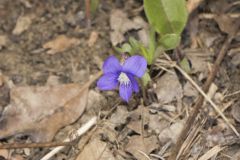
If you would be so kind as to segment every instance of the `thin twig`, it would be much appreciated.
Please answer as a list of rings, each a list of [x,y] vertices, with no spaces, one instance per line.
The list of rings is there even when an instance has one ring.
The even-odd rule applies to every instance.
[[[240,94],[240,90],[237,91],[232,93],[224,96],[224,98],[231,97],[229,96],[234,96],[238,94]]]
[[[86,132],[94,125],[95,125],[97,121],[97,117],[94,117],[91,119],[85,124],[80,128],[79,128],[74,136],[75,137],[68,138],[63,141],[65,142],[69,142],[78,138],[84,134]],[[48,160],[57,153],[63,149],[64,149],[64,146],[59,146],[61,147],[58,147],[54,149],[44,156],[41,160]]]
[[[152,160],[147,154],[140,150],[137,150],[137,151],[149,160]]]
[[[213,19],[219,16],[220,15],[209,13],[201,13],[203,14],[199,14],[199,18],[202,19]],[[230,14],[225,14],[225,15],[230,17],[231,18],[239,18],[240,16],[240,14],[238,13],[232,13]]]
[[[195,105],[192,113],[189,118],[188,118],[185,126],[180,135],[174,148],[170,159],[173,160],[175,160],[180,149],[183,143],[186,138],[189,131],[196,117],[200,110],[204,100],[204,96],[200,96],[197,101]],[[203,92],[208,92],[208,90],[217,73],[217,72],[222,61],[226,54],[230,44],[234,36],[232,35],[228,35],[222,47],[214,64],[213,67],[212,71],[208,77],[203,87]]]
[[[90,28],[91,26],[91,13],[90,9],[91,5],[90,7],[91,3],[91,1],[89,0],[85,0],[85,11],[87,26],[87,28]]]
[[[0,149],[13,149],[28,148],[37,148],[52,147],[65,146],[69,146],[73,145],[73,142],[47,142],[45,143],[16,143],[4,144],[0,145]]]

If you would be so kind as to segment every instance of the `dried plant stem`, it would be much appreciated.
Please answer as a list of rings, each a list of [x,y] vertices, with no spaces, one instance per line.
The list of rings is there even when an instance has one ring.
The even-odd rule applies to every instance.
[[[90,28],[91,26],[91,13],[90,9],[91,1],[89,0],[85,0],[85,13],[86,17],[87,27]]]
[[[65,142],[69,142],[76,139],[81,136],[86,132],[94,125],[95,125],[97,121],[97,117],[94,117],[91,119],[85,124],[80,128],[79,128],[74,136],[75,137],[65,139],[64,143]],[[63,149],[64,149],[64,146],[59,146],[61,147],[58,147],[54,149],[44,156],[41,160],[48,160],[57,153]]]
[[[199,158],[199,160],[207,160],[211,158],[212,157],[217,154],[225,148],[223,148],[221,147],[217,145],[218,146],[215,146],[212,148]]]
[[[13,149],[28,148],[37,148],[52,147],[65,146],[69,146],[73,145],[73,142],[47,142],[45,143],[22,143],[24,144],[18,143],[4,144],[0,145],[0,149]]]
[[[179,137],[175,146],[173,150],[172,154],[170,158],[171,160],[175,160],[177,158],[178,152],[180,149],[183,143],[186,138],[191,127],[194,122],[194,121],[198,114],[204,101],[204,97],[202,94],[198,99],[196,103],[193,108],[193,111],[189,118],[188,118],[185,126]],[[214,64],[212,70],[205,83],[203,87],[203,93],[206,92],[204,93],[208,92],[209,88],[215,77],[222,61],[226,54],[230,44],[234,36],[232,35],[228,35],[222,47]],[[238,135],[239,137],[239,133],[238,132],[234,132]],[[231,127],[232,129],[235,127]]]
[[[203,14],[199,14],[199,18],[202,19],[213,19],[217,17],[218,16],[220,15],[209,13],[201,13]],[[224,14],[230,17],[231,18],[239,18],[240,16],[240,14],[238,13],[233,13],[229,14]]]
[[[205,94],[203,90],[193,81],[189,75],[178,66],[176,64],[175,68],[176,68],[184,75],[187,80],[189,80],[192,85],[199,91],[202,96],[203,97],[212,105],[215,110],[224,120],[227,124],[234,132],[237,136],[240,136],[240,135],[237,131],[236,129],[229,121],[225,116],[221,110],[219,108],[211,99],[207,94]]]

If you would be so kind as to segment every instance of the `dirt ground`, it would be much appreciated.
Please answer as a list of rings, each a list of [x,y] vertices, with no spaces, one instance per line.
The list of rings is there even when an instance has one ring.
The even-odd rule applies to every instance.
[[[46,0],[42,1],[26,0],[0,0],[0,131],[1,145],[15,144],[63,142],[68,136],[73,134],[93,117],[97,117],[97,123],[79,138],[52,157],[52,160],[160,160],[169,160],[180,137],[180,135],[189,117],[200,94],[180,72],[169,65],[161,62],[167,58],[163,55],[156,59],[151,71],[152,82],[139,93],[134,95],[128,104],[120,99],[117,91],[101,91],[97,88],[95,83],[104,60],[110,55],[116,55],[120,57],[114,46],[119,46],[128,40],[131,35],[145,43],[149,39],[147,32],[149,28],[143,9],[141,0],[101,0],[95,13],[90,16],[90,27],[85,15],[85,0]],[[211,68],[225,43],[233,31],[240,19],[240,0],[207,0],[200,3],[190,11],[188,23],[182,35],[181,45],[175,50],[168,51],[166,54],[179,64],[185,57],[191,70],[188,74],[199,86],[203,86],[211,72]],[[186,139],[178,153],[183,160],[208,160],[240,160],[239,138],[224,120],[209,103],[205,101],[191,126]],[[209,90],[208,95],[235,129],[240,133],[240,33],[237,27],[237,33],[233,35],[233,39],[227,48],[225,57]],[[19,160],[39,160],[52,150],[52,147],[22,148],[10,149],[0,149],[0,159]],[[114,24],[119,16],[123,21],[121,26],[126,26],[126,30],[117,32]],[[188,1],[186,7],[191,8],[193,4]]]

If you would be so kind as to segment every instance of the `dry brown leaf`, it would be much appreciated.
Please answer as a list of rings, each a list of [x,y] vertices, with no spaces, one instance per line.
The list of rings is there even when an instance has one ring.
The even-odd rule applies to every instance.
[[[212,55],[214,55],[208,51],[196,49],[192,49],[190,50],[185,50],[186,56],[190,61],[192,65],[191,73],[192,71],[192,73],[196,73],[198,72],[203,73],[204,79],[207,76],[208,72],[208,63],[210,63],[212,59]]]
[[[131,153],[136,159],[141,160],[149,160],[144,154],[148,155],[154,150],[157,148],[158,148],[158,142],[157,137],[153,136],[145,138],[141,136],[132,136],[129,141],[125,149],[125,151]]]
[[[140,106],[139,105],[138,109],[134,110],[131,114],[130,112],[129,118],[130,116],[131,120],[127,125],[128,128],[134,131],[139,134],[143,134],[142,131],[144,130],[142,130],[144,125],[148,125],[149,121],[149,117],[150,117],[148,109],[144,107]]]
[[[167,127],[168,123],[168,121],[165,121],[167,120],[161,118],[158,114],[152,114],[154,115],[150,115],[149,118],[149,129],[152,129],[155,133],[159,134],[163,129]]]
[[[110,121],[113,126],[114,127],[118,125],[125,124],[128,116],[129,116],[129,113],[126,107],[127,106],[119,105],[116,110],[111,116]]]
[[[53,55],[54,54],[62,52],[70,48],[70,47],[78,45],[81,42],[76,38],[70,38],[64,35],[60,35],[55,38],[56,39],[51,40],[43,45],[44,50],[45,49],[50,49],[47,52],[47,54]]]
[[[240,151],[239,150],[232,156],[232,160],[239,160],[240,158]]]
[[[49,86],[60,85],[59,77],[55,75],[50,75],[47,80],[46,84]]]
[[[178,100],[182,98],[183,94],[183,90],[181,85],[175,72],[174,73],[174,74],[168,72],[161,77],[160,78],[157,83],[157,86],[155,91],[157,95],[158,99],[161,104],[165,104],[171,102],[175,100]]]
[[[15,155],[11,157],[11,160],[23,160],[27,158],[22,157],[24,156],[19,155]]]
[[[231,63],[235,66],[239,66],[240,64],[240,54],[238,53],[239,54],[234,54],[231,60]]]
[[[19,35],[25,31],[29,28],[32,22],[32,21],[35,17],[35,15],[31,14],[29,15],[27,15],[19,16],[17,20],[15,28],[13,29],[12,34],[17,35]]]
[[[77,84],[68,84],[64,85],[49,86],[37,87],[18,87],[12,88],[10,95],[11,97],[11,103],[6,107],[2,114],[0,124],[0,138],[3,138],[21,133],[29,135],[34,141],[42,142],[47,141],[51,141],[59,129],[74,122],[80,117],[84,110],[86,105],[88,94],[88,85],[86,88],[86,85],[82,86]]]
[[[32,8],[34,6],[28,1],[30,0],[20,0],[21,3],[27,8]]]
[[[229,16],[225,14],[223,14],[218,16],[217,16],[214,18],[215,20],[218,24],[221,30],[222,31],[226,33],[231,35],[234,34],[237,29],[239,29],[239,25],[240,25],[239,21],[240,19],[232,18]]]
[[[108,148],[106,143],[100,140],[101,139],[97,137],[93,139],[92,139],[89,144],[86,145],[83,150],[78,156],[76,159],[77,160],[115,160],[115,159],[112,153]]]
[[[184,122],[183,121],[179,121],[166,128],[160,133],[159,138],[160,142],[164,143],[163,144],[169,141],[170,139],[173,143],[177,143],[176,142],[184,126]]]
[[[228,2],[230,1],[223,0],[220,0],[216,1],[209,1],[208,6],[211,12],[214,13],[219,14],[223,14],[227,12],[228,9],[229,11],[229,8],[231,4],[231,3]]]
[[[210,129],[209,130],[205,136],[204,137],[206,140],[206,144],[204,144],[208,147],[212,147],[216,145],[221,145],[227,142],[226,141],[226,140],[223,133],[224,127],[223,129],[220,125],[215,127],[214,127]]]
[[[6,38],[8,37],[4,35],[0,35],[0,51],[2,47],[7,45],[8,38]]]
[[[88,43],[88,46],[91,47],[95,44],[97,40],[99,35],[98,32],[94,31],[92,32],[91,32],[90,36],[87,43]]]
[[[184,96],[193,97],[197,97],[198,96],[198,92],[190,82],[187,82],[184,86],[183,90]]]
[[[0,156],[6,159],[8,158],[10,153],[9,154],[9,150],[5,149],[0,149]]]
[[[94,110],[97,113],[99,113],[102,108],[103,104],[107,102],[104,101],[106,101],[104,96],[100,93],[95,91],[96,90],[90,90],[89,92],[89,96],[87,104],[87,109],[91,109],[90,108]]]
[[[110,15],[110,25],[112,30],[113,30],[110,34],[111,43],[115,46],[120,43],[124,41],[124,33],[132,29],[140,29],[142,27],[138,22],[134,22],[134,21],[129,19],[126,13],[121,10],[117,9],[114,10],[113,9]]]

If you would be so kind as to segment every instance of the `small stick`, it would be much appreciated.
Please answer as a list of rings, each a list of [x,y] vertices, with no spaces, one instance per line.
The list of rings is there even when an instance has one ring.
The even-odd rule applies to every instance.
[[[94,125],[95,125],[97,121],[97,117],[94,117],[91,119],[85,124],[80,128],[79,128],[74,136],[75,137],[65,139],[64,142],[69,142],[76,139],[81,136],[86,132]],[[51,151],[44,156],[41,160],[48,160],[57,153],[63,149],[64,149],[65,146],[60,146],[56,148]]]
[[[199,18],[202,19],[213,19],[217,17],[218,16],[220,15],[209,13],[201,13],[203,14],[199,14]],[[231,18],[239,18],[240,16],[240,14],[238,13],[233,13],[229,14],[224,14],[230,17]]]
[[[188,133],[196,117],[200,110],[204,100],[204,96],[200,96],[197,101],[193,108],[194,108],[192,113],[185,123],[186,124],[180,135],[174,148],[172,154],[170,158],[171,160],[175,160],[182,145],[187,136]],[[205,93],[209,91],[208,90],[210,86],[216,75],[222,61],[226,54],[230,44],[234,37],[233,35],[228,35],[223,45],[213,66],[212,72],[211,72],[206,81],[203,87],[203,90]]]
[[[91,26],[91,14],[90,7],[91,3],[90,5],[91,1],[92,0],[85,0],[85,13],[86,17],[87,27],[90,28]]]
[[[24,143],[26,144],[22,143],[16,143],[4,144],[0,145],[0,149],[12,149],[27,148],[37,148],[50,147],[65,146],[70,146],[74,143],[72,142],[48,142],[44,143]]]
[[[224,96],[224,98],[225,98],[239,94],[240,94],[240,90],[237,91],[232,93]]]

